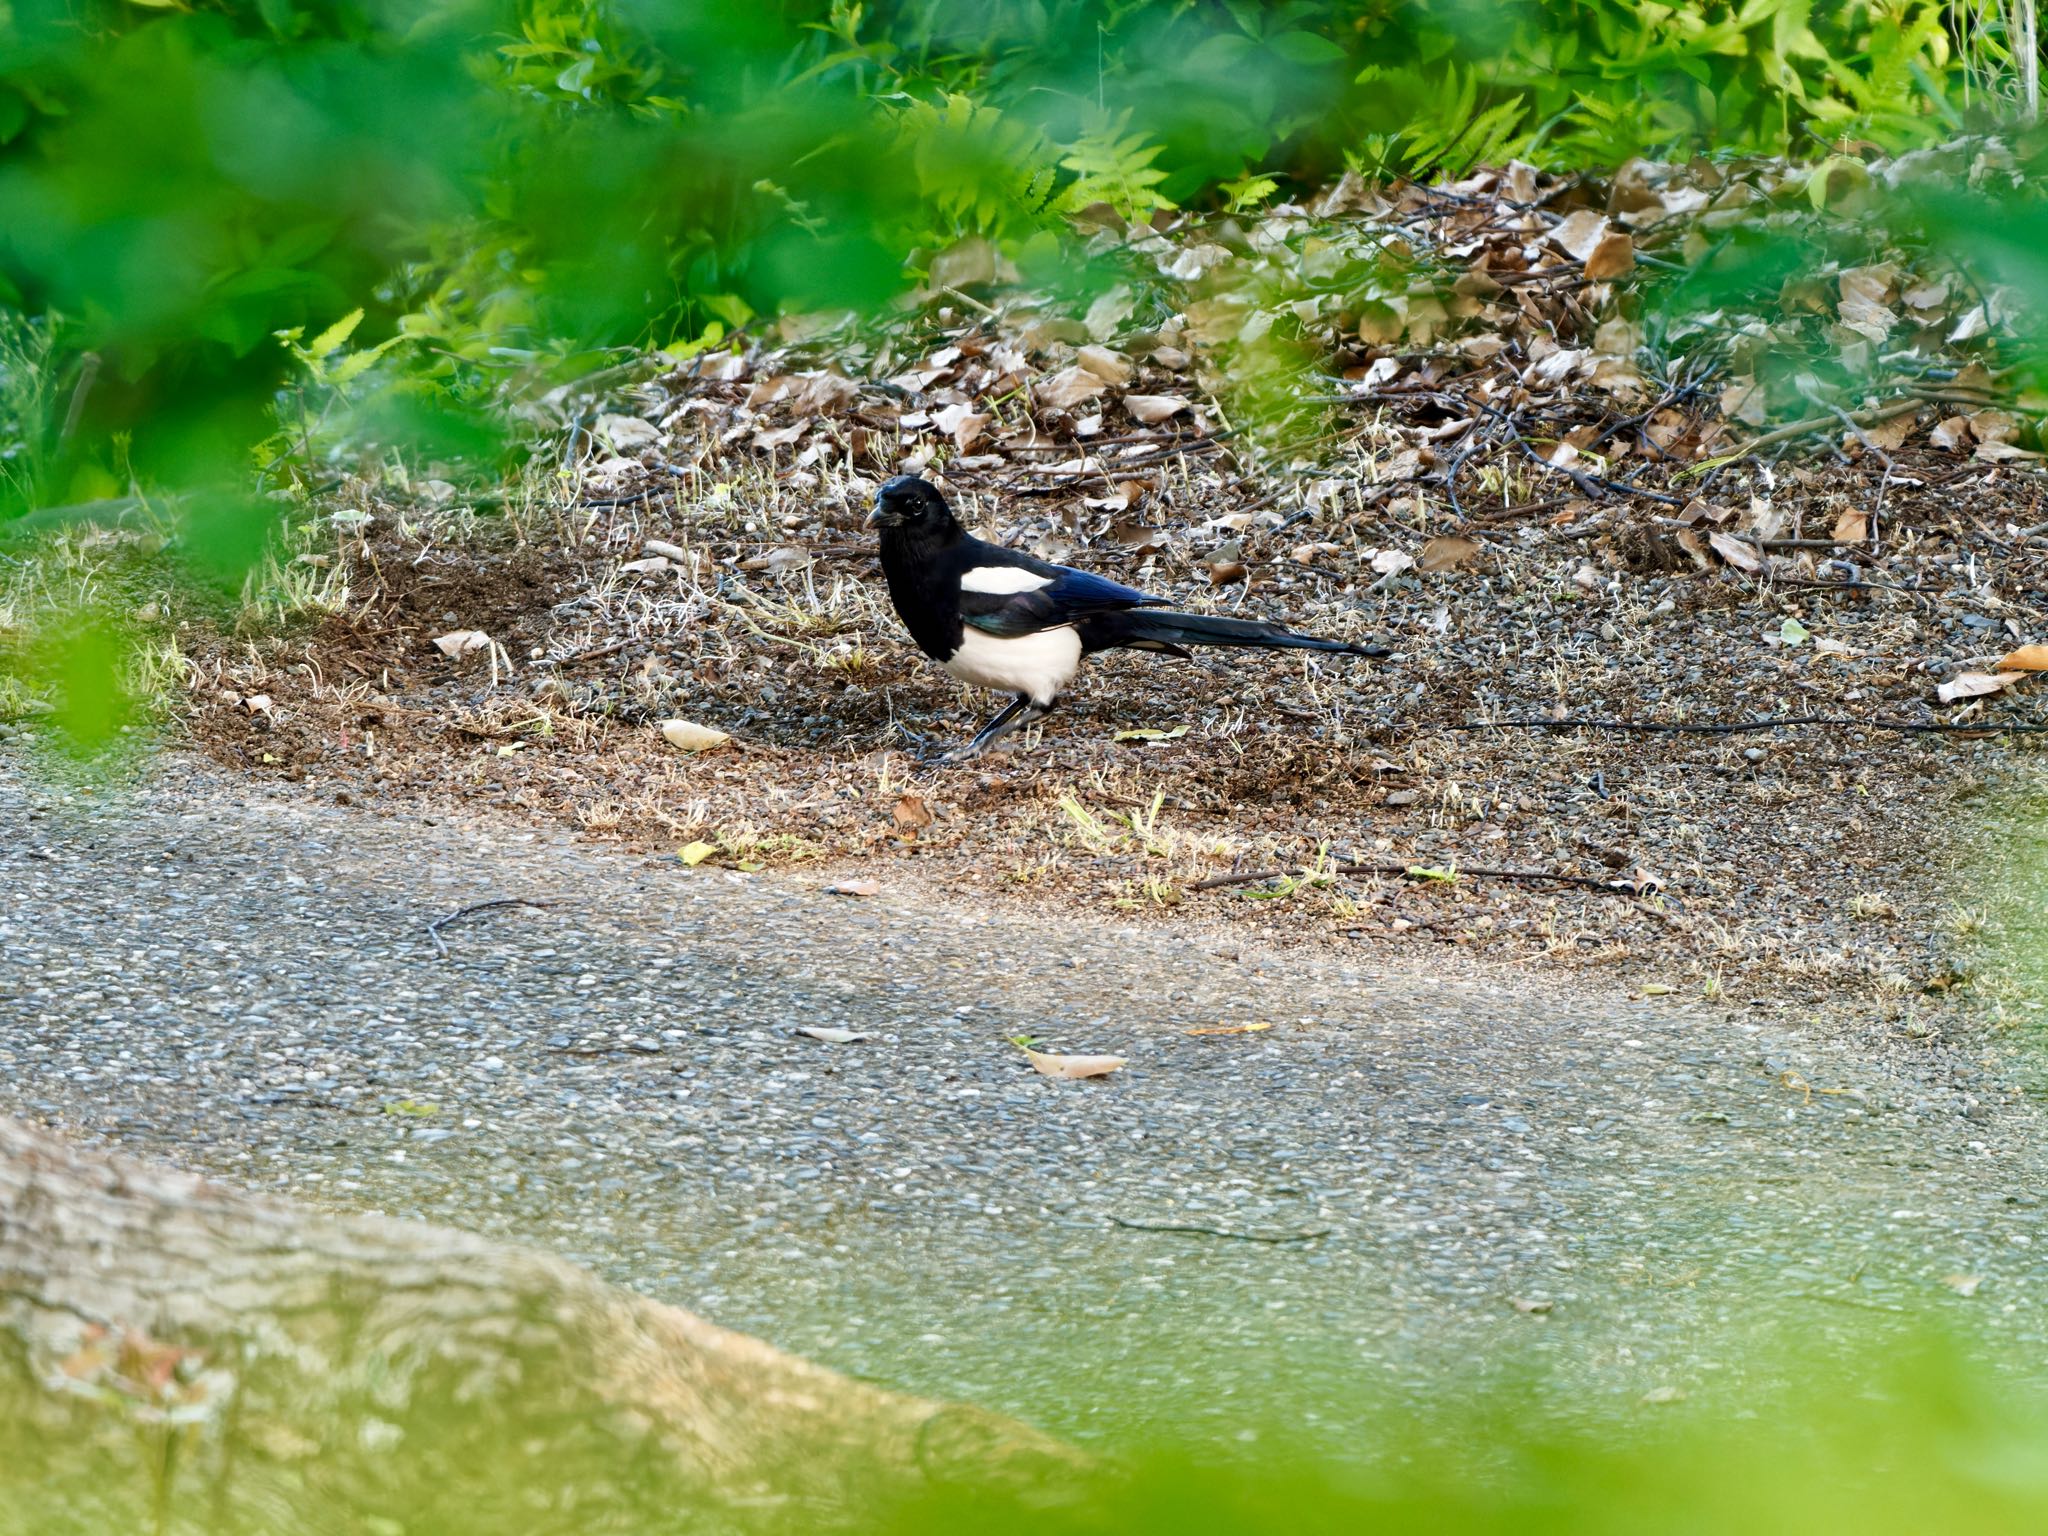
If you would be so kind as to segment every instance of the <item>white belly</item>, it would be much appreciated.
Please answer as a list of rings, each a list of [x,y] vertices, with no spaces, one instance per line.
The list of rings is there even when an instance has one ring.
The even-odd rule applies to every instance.
[[[1055,628],[1016,638],[998,638],[966,625],[960,649],[942,665],[954,677],[974,685],[1028,696],[1034,702],[1047,705],[1060,695],[1075,674],[1081,655],[1081,639],[1073,627]]]

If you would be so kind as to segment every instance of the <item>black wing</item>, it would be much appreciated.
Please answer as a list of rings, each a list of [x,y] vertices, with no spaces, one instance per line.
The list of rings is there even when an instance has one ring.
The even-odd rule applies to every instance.
[[[992,593],[961,589],[960,610],[964,622],[986,633],[1008,639],[1070,624],[1093,614],[1131,608],[1164,606],[1166,601],[1108,579],[1065,567],[1015,567],[1052,575],[1047,585],[1027,591]]]

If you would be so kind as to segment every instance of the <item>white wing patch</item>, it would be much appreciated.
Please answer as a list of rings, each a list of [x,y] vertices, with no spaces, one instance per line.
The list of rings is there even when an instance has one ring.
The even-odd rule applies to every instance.
[[[974,685],[1028,696],[1039,705],[1054,702],[1073,678],[1082,655],[1079,634],[1069,625],[1011,638],[996,637],[966,625],[960,648],[941,665],[954,677]]]
[[[1019,567],[977,567],[968,571],[961,578],[961,590],[986,595],[1008,595],[1038,590],[1050,584],[1053,578],[1040,575]]]

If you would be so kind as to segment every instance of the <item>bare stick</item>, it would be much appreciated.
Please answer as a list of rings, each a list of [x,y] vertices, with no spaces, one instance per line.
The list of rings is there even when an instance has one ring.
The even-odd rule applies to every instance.
[[[499,898],[469,905],[429,923],[424,930],[434,941],[442,956],[446,957],[449,952],[439,932],[443,927],[463,918],[487,911],[513,907],[548,908],[552,903],[524,898]]]
[[[1909,721],[1809,715],[1762,718],[1735,722],[1671,723],[1572,718],[1558,719],[1517,719],[1452,723],[1434,727],[1445,732],[1472,732],[1493,729],[1523,729],[1555,731],[1582,729],[1651,734],[1735,735],[1786,727],[1850,727],[1904,734],[1925,733],[2030,734],[2048,733],[2048,722],[2010,721]]]
[[[1444,872],[1456,876],[1570,884],[1632,898],[1646,894],[1642,883],[1628,880],[1611,880],[1560,872],[1513,870],[1479,867],[1458,867]],[[1425,874],[1416,864],[1336,859],[1328,867],[1332,873],[1378,873],[1422,880],[1443,878],[1435,874]],[[1304,875],[1304,870],[1267,869],[1213,877],[1192,884],[1188,889],[1198,891]]]
[[[1268,1244],[1288,1244],[1310,1241],[1329,1235],[1331,1230],[1327,1227],[1307,1229],[1296,1233],[1266,1234],[1235,1231],[1197,1223],[1174,1223],[1133,1220],[1112,1215],[1108,1219],[1116,1226],[1134,1230],[1165,1233],[1210,1236],[1230,1240]]]

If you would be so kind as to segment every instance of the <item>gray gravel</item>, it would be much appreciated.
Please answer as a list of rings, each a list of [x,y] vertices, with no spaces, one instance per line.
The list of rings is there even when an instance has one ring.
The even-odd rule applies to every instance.
[[[378,817],[165,764],[126,789],[39,788],[0,762],[0,1112],[325,1206],[429,1218],[548,1245],[611,1277],[834,1366],[905,1389],[973,1400],[1091,1442],[1151,1431],[1235,1446],[1273,1423],[1327,1451],[1358,1446],[1360,1403],[1379,1394],[1423,1403],[1501,1373],[1539,1367],[1562,1405],[1628,1411],[1647,1394],[1742,1404],[1772,1386],[1773,1357],[1744,1347],[1761,1326],[1784,1325],[1813,1348],[1875,1358],[1874,1338],[1930,1316],[1975,1332],[2007,1359],[2043,1357],[2042,1116],[1951,1049],[1852,1030],[1829,1039],[1787,1017],[1627,998],[1565,976],[1496,976],[1414,956],[1276,954],[1217,940],[977,912],[894,882],[874,901],[826,896],[812,883],[633,859],[511,826]],[[1127,1053],[1128,1069],[1094,1083],[1038,1077],[1005,1038],[1026,1033],[1053,1049]],[[423,926],[471,902],[532,899],[447,925],[442,955]],[[798,1034],[800,1025],[838,1025],[873,1037],[837,1045]],[[1196,1038],[1187,1028],[1255,1021],[1265,1032]]]

